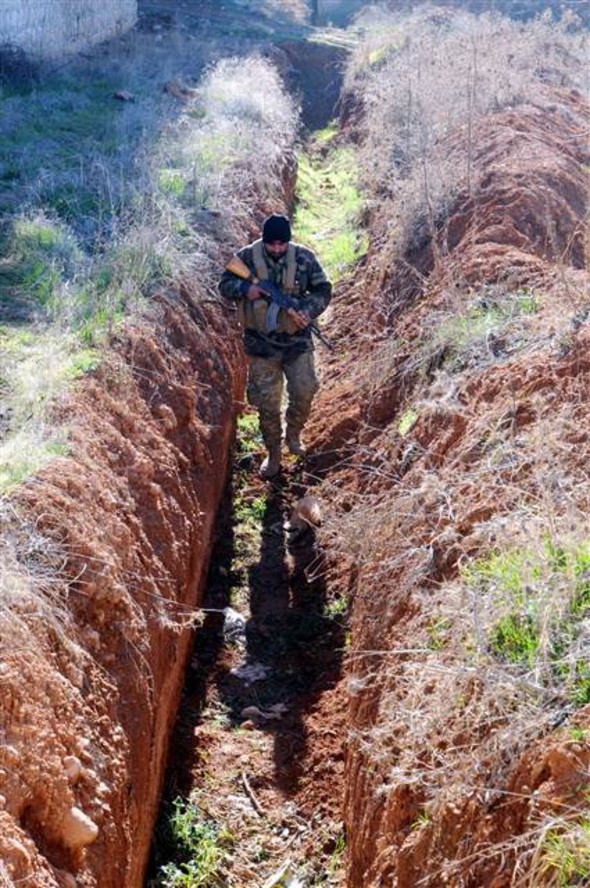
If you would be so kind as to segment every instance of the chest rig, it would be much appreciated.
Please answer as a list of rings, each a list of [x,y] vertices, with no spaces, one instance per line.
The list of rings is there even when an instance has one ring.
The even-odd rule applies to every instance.
[[[268,265],[264,251],[263,241],[259,239],[252,244],[252,258],[258,280],[268,280],[276,284],[286,295],[295,296],[299,295],[296,283],[297,264],[295,243],[289,242],[284,260],[274,265]],[[255,301],[243,300],[245,327],[266,334],[270,328],[277,332],[291,334],[297,332],[297,328],[293,323],[284,310],[276,311],[276,306],[270,305],[266,299],[260,299]],[[270,324],[269,311],[273,316]]]

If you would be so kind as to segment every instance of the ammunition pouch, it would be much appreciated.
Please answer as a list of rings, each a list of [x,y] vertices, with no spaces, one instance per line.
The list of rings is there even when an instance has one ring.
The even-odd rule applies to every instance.
[[[247,300],[245,297],[242,301],[244,315],[243,320],[243,324],[246,329],[253,329],[260,333],[265,334],[269,333],[267,318],[269,304],[267,300],[263,298],[253,301]],[[292,335],[298,332],[298,328],[288,315],[286,310],[281,308],[278,313],[276,328],[276,333],[285,333]]]

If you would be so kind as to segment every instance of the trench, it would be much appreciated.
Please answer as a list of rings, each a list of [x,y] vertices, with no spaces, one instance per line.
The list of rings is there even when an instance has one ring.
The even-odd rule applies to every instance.
[[[314,527],[294,527],[289,523],[297,503],[319,479],[312,459],[286,458],[279,479],[267,484],[258,477],[257,467],[264,453],[255,415],[247,409],[239,421],[230,459],[230,473],[217,518],[206,589],[173,735],[146,879],[147,888],[210,885],[335,885],[343,884],[344,833],[340,813],[344,764],[343,731],[336,728],[342,707],[331,699],[341,681],[347,637],[347,613],[342,601],[326,582],[325,557]],[[281,45],[292,63],[290,87],[301,97],[303,123],[308,140],[334,118],[339,97],[344,53],[341,47],[291,41]]]

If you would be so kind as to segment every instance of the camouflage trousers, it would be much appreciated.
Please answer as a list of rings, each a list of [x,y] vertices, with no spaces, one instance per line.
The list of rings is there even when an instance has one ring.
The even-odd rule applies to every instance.
[[[313,398],[318,388],[318,380],[315,372],[313,351],[309,350],[286,361],[281,358],[250,357],[248,376],[247,395],[249,403],[258,409],[261,430],[266,449],[280,446],[282,436],[281,411],[284,381],[286,380],[287,404],[285,419],[287,426],[297,431],[301,431],[310,414]]]

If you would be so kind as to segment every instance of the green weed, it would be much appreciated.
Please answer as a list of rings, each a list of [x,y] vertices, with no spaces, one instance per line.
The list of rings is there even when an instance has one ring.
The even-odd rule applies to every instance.
[[[65,371],[65,375],[72,379],[76,379],[87,373],[94,371],[100,365],[101,357],[99,353],[94,349],[88,348],[81,348],[73,353],[70,357],[70,359]]]
[[[183,195],[185,187],[184,179],[181,171],[174,169],[161,169],[159,175],[159,185],[161,190],[165,193],[177,196],[179,197]]]
[[[498,341],[506,340],[505,346],[510,338],[511,348],[521,344],[525,330],[522,323],[515,325],[514,321],[533,314],[539,310],[540,304],[536,295],[527,288],[509,292],[495,286],[482,288],[464,313],[450,313],[445,317],[438,319],[431,338],[425,347],[425,358],[426,364],[433,353],[444,354],[443,365],[451,371],[460,371],[470,362],[488,356],[497,356]]]
[[[590,819],[583,817],[576,821],[561,821],[545,833],[539,852],[539,861],[536,868],[538,873],[545,878],[544,884],[549,884],[558,888],[571,888],[578,885],[587,885],[590,878]]]
[[[326,870],[328,875],[331,875],[337,872],[343,864],[343,860],[346,850],[346,838],[344,832],[340,831],[334,838],[334,846],[327,863]]]
[[[68,232],[60,225],[50,221],[42,213],[29,218],[20,218],[13,223],[0,248],[0,290],[3,294],[0,298],[0,303],[6,301],[7,306],[20,298],[36,302],[39,306],[49,307],[63,277],[68,273],[79,258],[80,252]]]
[[[238,450],[241,454],[245,454],[255,452],[259,450],[263,443],[259,423],[258,413],[245,413],[238,417],[237,424],[237,444]]]
[[[422,809],[416,816],[414,820],[411,825],[411,830],[417,830],[424,826],[428,825],[431,821],[431,817],[428,811]]]
[[[339,132],[338,122],[333,121],[321,130],[316,130],[313,135],[314,142],[319,145],[325,145],[333,141]]]
[[[233,836],[217,823],[204,817],[196,804],[177,798],[173,803],[167,831],[170,851],[176,862],[169,863],[161,867],[157,884],[163,888],[209,888],[220,883],[220,869],[226,854],[233,844]]]
[[[530,668],[534,666],[540,643],[539,629],[533,615],[516,612],[512,612],[501,618],[493,628],[490,634],[490,649],[499,658],[513,663],[525,665]]]
[[[6,436],[0,444],[0,494],[8,493],[31,476],[57,457],[69,455],[69,448],[66,441],[57,432],[53,432],[53,437],[44,437],[34,428],[29,424],[18,429],[16,433]]]
[[[263,520],[267,507],[266,495],[253,498],[247,498],[237,495],[234,500],[234,515],[237,522],[244,525],[251,524],[258,524]]]
[[[297,200],[294,218],[294,230],[296,238],[316,250],[330,278],[336,281],[365,254],[368,244],[366,236],[361,230],[360,217],[364,202],[357,183],[357,162],[352,151],[347,148],[336,148],[325,157],[313,159],[301,155],[298,160],[298,179]]]
[[[81,348],[77,339],[58,330],[45,329],[35,335],[29,327],[0,327],[0,342],[2,357],[0,364],[0,377],[5,379],[3,398],[11,413],[10,427],[0,443],[0,490],[5,491],[20,483],[57,456],[68,455],[66,431],[53,428],[48,421],[48,409],[57,396],[82,375],[97,368],[100,360],[99,352],[90,348]],[[38,372],[43,366],[43,373]]]
[[[590,666],[576,652],[577,641],[590,604],[590,583],[589,578],[590,542],[559,544],[547,536],[538,549],[516,549],[505,552],[496,552],[473,562],[462,570],[463,581],[485,598],[492,614],[487,630],[488,650],[499,660],[527,670],[538,670],[546,683],[555,681],[564,686],[572,703],[578,707],[590,702]]]
[[[430,649],[437,651],[442,650],[447,644],[452,626],[450,619],[439,617],[430,622],[427,627],[427,631],[429,638],[428,645]]]
[[[398,431],[400,435],[405,436],[411,429],[414,425],[418,417],[418,414],[416,410],[410,407],[405,410],[398,423]]]
[[[327,603],[325,609],[325,614],[328,618],[335,619],[345,616],[347,614],[350,602],[346,595],[340,595]]]

